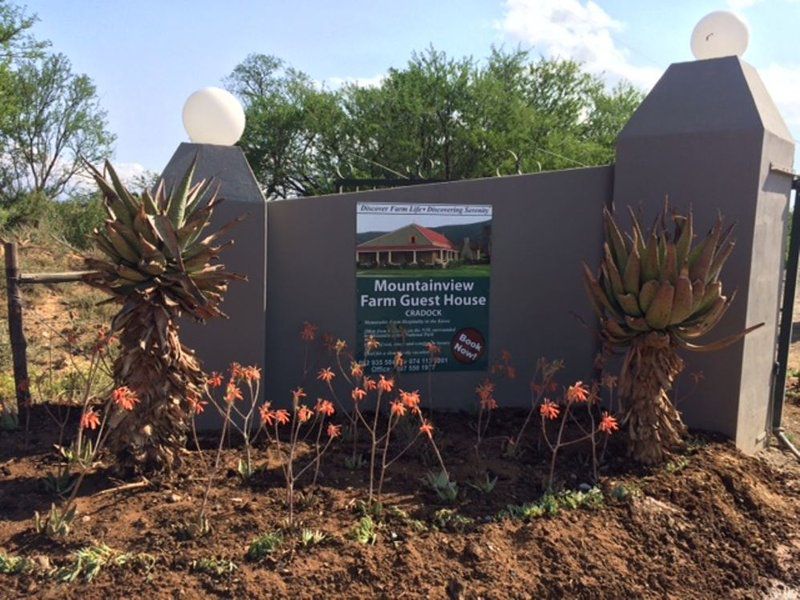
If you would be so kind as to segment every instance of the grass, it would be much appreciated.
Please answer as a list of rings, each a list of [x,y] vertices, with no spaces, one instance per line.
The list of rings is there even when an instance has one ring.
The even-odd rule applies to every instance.
[[[490,277],[491,265],[487,264],[479,264],[477,265],[462,265],[450,268],[424,269],[362,269],[357,271],[357,277],[382,277],[427,278],[470,277]]]
[[[89,361],[75,350],[88,348],[94,340],[100,327],[108,324],[117,307],[113,305],[98,307],[97,303],[105,298],[104,294],[79,283],[22,286],[23,324],[28,346],[27,351],[31,395],[34,403],[47,401],[65,404],[75,403],[82,389],[81,382]],[[45,224],[38,228],[24,227],[1,232],[4,239],[18,242],[20,269],[23,273],[54,272],[83,269],[79,256],[56,239],[63,236]],[[8,330],[4,325],[0,330],[0,413],[3,406],[10,412],[17,412]],[[3,297],[0,306],[0,319],[7,320],[7,302]]]

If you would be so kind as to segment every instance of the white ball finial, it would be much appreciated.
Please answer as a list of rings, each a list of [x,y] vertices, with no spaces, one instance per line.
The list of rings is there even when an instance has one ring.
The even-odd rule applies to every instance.
[[[746,51],[749,40],[749,34],[747,26],[739,17],[729,11],[714,11],[702,18],[694,28],[691,38],[691,51],[698,60],[716,58],[728,56],[741,56]]]
[[[182,113],[184,127],[192,142],[204,144],[233,145],[240,139],[245,127],[245,116],[243,108],[237,99],[228,91],[215,87],[206,87],[195,92],[189,96],[184,105]]]

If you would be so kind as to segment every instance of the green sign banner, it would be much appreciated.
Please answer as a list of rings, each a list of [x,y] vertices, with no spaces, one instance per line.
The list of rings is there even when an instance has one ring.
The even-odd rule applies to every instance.
[[[364,362],[368,373],[385,373],[394,369],[398,353],[402,354],[401,372],[449,371],[486,370],[488,365],[489,302],[491,259],[491,205],[357,203],[357,231],[356,250],[357,276],[357,339],[361,341],[357,359]],[[439,350],[432,353],[432,344]]]

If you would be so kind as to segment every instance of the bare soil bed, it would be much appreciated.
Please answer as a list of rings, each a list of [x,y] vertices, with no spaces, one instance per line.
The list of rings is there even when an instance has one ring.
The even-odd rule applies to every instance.
[[[709,436],[697,436],[685,455],[658,469],[643,470],[624,459],[622,449],[612,446],[601,473],[602,502],[592,508],[561,508],[556,514],[528,519],[502,513],[506,507],[540,499],[547,460],[532,444],[520,458],[505,458],[489,444],[481,465],[476,465],[468,419],[459,415],[437,415],[441,446],[461,490],[457,503],[445,505],[424,489],[419,478],[434,465],[423,449],[409,454],[392,470],[374,544],[359,544],[352,533],[362,514],[358,502],[364,498],[366,470],[349,470],[343,465],[349,449],[344,443],[325,459],[318,489],[304,489],[296,529],[288,529],[281,476],[266,451],[259,449],[256,462],[262,469],[245,484],[236,472],[237,450],[225,452],[226,471],[211,492],[210,534],[192,540],[184,535],[183,524],[196,517],[204,489],[203,455],[189,451],[178,475],[145,488],[100,493],[121,484],[100,468],[82,487],[74,530],[64,541],[52,541],[33,533],[33,511],[46,511],[55,497],[42,486],[45,475],[56,467],[51,426],[40,408],[34,413],[31,446],[24,451],[21,431],[0,434],[0,554],[27,557],[34,567],[20,574],[0,575],[0,598],[421,598],[791,598],[800,586],[800,472],[790,461],[744,457],[729,444]],[[72,583],[59,582],[59,574],[70,570],[78,549],[100,544],[133,557],[124,565],[109,564],[89,583],[82,574]],[[589,468],[580,449],[559,462],[560,485],[577,490]],[[251,540],[269,531],[281,534],[284,543],[265,559],[254,563],[246,558]],[[498,477],[496,488],[488,495],[471,486],[480,467]],[[304,528],[324,532],[325,540],[303,547],[298,530]],[[501,410],[496,422],[518,422],[518,415]]]

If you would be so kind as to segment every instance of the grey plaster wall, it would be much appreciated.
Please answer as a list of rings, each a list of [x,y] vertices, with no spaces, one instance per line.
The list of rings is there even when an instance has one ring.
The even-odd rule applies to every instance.
[[[602,240],[601,211],[612,195],[612,168],[603,167],[486,179],[298,199],[268,203],[268,255],[266,390],[268,400],[287,403],[292,388],[304,384],[311,398],[317,387],[312,375],[303,381],[304,352],[297,333],[306,319],[348,342],[351,348],[356,342],[355,206],[357,201],[492,204],[493,208],[493,249],[490,300],[490,352],[493,357],[508,348],[520,368],[520,377],[506,386],[502,399],[519,406],[529,406],[528,378],[537,357],[563,358],[569,366],[565,378],[589,379],[596,347],[592,336],[578,318],[593,325],[594,319],[582,287],[580,272],[581,259],[598,265]],[[474,390],[484,373],[438,373],[434,379],[434,404],[439,407],[471,409],[475,404]],[[402,387],[427,391],[426,375],[403,375]]]
[[[211,320],[204,325],[185,319],[181,325],[181,338],[186,345],[196,351],[207,372],[215,371],[224,372],[233,360],[246,365],[265,366],[266,308],[266,203],[240,147],[233,147],[182,143],[162,173],[168,185],[173,184],[183,176],[193,159],[197,155],[196,178],[212,178],[220,184],[219,194],[224,200],[214,212],[210,232],[242,215],[246,215],[246,219],[229,232],[227,239],[234,239],[234,245],[223,252],[220,259],[228,270],[246,275],[249,282],[231,282],[222,309],[230,318]],[[217,426],[220,418],[208,409],[198,422],[201,427]]]
[[[618,212],[630,204],[652,219],[668,195],[672,204],[682,210],[693,207],[697,233],[706,232],[720,210],[728,222],[736,222],[737,245],[722,274],[726,293],[739,290],[735,302],[719,326],[705,341],[735,333],[750,325],[764,321],[766,325],[727,350],[708,355],[686,354],[687,372],[702,371],[705,377],[696,390],[682,401],[679,390],[679,407],[690,426],[719,431],[732,437],[740,448],[752,452],[765,441],[776,337],[776,326],[782,270],[782,256],[791,178],[770,170],[770,162],[786,167],[793,163],[793,145],[790,134],[753,68],[734,57],[671,65],[624,129],[618,140],[613,204]],[[692,386],[686,382],[681,386],[684,393]]]
[[[599,265],[602,243],[601,208],[612,200],[618,212],[630,204],[650,220],[661,209],[666,194],[678,209],[693,207],[697,233],[710,228],[718,210],[737,225],[737,246],[724,271],[726,291],[739,290],[736,302],[710,338],[717,339],[762,321],[767,325],[730,348],[710,355],[687,355],[687,372],[703,371],[705,378],[689,397],[686,377],[678,390],[677,400],[689,426],[727,433],[745,452],[757,449],[766,439],[789,194],[790,177],[771,168],[792,166],[793,140],[754,69],[734,57],[671,65],[619,136],[616,166],[437,184],[266,203],[239,148],[182,144],[165,170],[167,181],[175,181],[197,153],[199,176],[218,176],[226,201],[215,214],[215,227],[246,211],[250,218],[233,232],[237,245],[222,257],[229,269],[247,274],[249,284],[233,284],[223,307],[232,319],[202,326],[184,323],[183,339],[197,350],[207,370],[224,370],[231,361],[264,365],[266,398],[278,404],[288,404],[293,387],[304,386],[312,399],[321,392],[313,373],[324,361],[303,376],[304,352],[298,333],[306,320],[355,347],[356,341],[355,208],[358,201],[491,204],[493,208],[493,248],[490,309],[490,354],[495,357],[505,348],[512,353],[521,373],[516,381],[503,384],[502,400],[521,407],[529,404],[528,376],[537,358],[544,356],[566,360],[565,381],[590,378],[597,346],[590,329],[595,323],[580,278],[580,262]],[[438,373],[434,378],[433,403],[436,408],[469,409],[475,405],[474,389],[483,373]],[[428,394],[426,375],[404,375],[401,386]],[[212,414],[203,425],[217,424]]]

